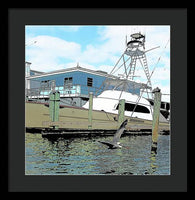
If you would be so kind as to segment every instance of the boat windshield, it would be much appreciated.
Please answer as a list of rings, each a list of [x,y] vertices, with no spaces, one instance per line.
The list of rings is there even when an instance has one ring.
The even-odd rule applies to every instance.
[[[125,111],[133,111],[134,109],[134,107],[135,109],[134,113],[135,112],[144,113],[150,113],[149,109],[146,107],[141,105],[137,105],[136,108],[135,107],[135,106],[135,104],[129,103],[125,103]],[[116,108],[118,111],[119,105],[119,103]]]

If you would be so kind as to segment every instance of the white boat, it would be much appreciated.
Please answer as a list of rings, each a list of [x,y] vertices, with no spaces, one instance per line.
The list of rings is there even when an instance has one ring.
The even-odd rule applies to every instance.
[[[114,81],[105,80],[104,83],[108,87],[98,96],[93,98],[93,110],[97,110],[102,111],[102,110],[108,113],[118,114],[119,100],[121,99],[125,99],[125,116],[129,117],[138,118],[146,120],[153,120],[153,105],[154,103],[153,96],[149,100],[148,88],[150,91],[149,93],[152,93],[151,77],[153,73],[155,68],[153,70],[151,74],[150,74],[145,53],[158,47],[153,48],[145,51],[145,35],[140,33],[135,33],[130,35],[131,39],[128,43],[126,42],[127,47],[124,52],[116,64],[113,68],[110,74],[114,75],[122,66],[124,69],[122,78],[120,77]],[[143,93],[145,89],[148,95],[148,99],[144,98],[141,94],[130,93],[129,88],[133,86],[131,85],[135,75],[136,64],[138,60],[143,68],[144,72],[146,76],[147,80],[146,84],[143,84],[143,87],[138,89],[143,89]],[[166,114],[162,115],[160,112],[159,121],[162,122],[169,122],[167,121],[169,114],[169,108],[162,111]],[[89,101],[82,107],[89,108]],[[111,91],[109,87],[111,85],[115,86]],[[129,81],[130,79],[131,83]]]
[[[123,91],[111,90],[105,90],[98,96],[93,98],[93,110],[105,111],[105,112],[109,113],[118,114],[119,100],[121,99],[125,99],[125,116],[130,117],[143,119],[148,120],[152,120],[153,118],[152,114],[153,112],[153,107],[147,99],[143,97],[138,96],[138,95]],[[160,119],[159,117],[160,122],[167,122],[166,118],[160,113]],[[82,106],[87,109],[89,108],[89,100],[87,103]]]

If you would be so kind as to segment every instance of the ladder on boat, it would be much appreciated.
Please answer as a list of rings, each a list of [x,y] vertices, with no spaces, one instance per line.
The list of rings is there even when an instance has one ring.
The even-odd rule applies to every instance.
[[[129,66],[130,66],[130,68],[127,78],[130,77],[130,80],[133,80],[135,72],[136,63],[137,59],[139,59],[141,64],[143,68],[148,82],[148,86],[150,87],[152,86],[150,78],[150,75],[147,62],[146,56],[144,53],[141,57],[136,55],[131,56],[131,62]],[[142,58],[142,63],[141,61]]]

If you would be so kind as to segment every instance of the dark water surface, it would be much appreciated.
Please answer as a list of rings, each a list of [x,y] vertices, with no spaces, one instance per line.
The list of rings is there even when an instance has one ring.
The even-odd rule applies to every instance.
[[[120,142],[123,147],[120,149],[109,149],[104,145],[97,141],[112,141],[112,136],[88,138],[70,138],[72,139],[59,138],[55,140],[50,140],[46,138],[42,138],[41,134],[26,133],[25,142],[25,174],[28,175],[106,175],[145,175],[149,174],[160,175],[170,175],[170,135],[159,135],[157,154],[151,153],[151,135],[145,136],[122,136]]]

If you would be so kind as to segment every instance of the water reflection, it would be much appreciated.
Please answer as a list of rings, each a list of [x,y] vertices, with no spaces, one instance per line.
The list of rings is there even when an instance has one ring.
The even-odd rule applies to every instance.
[[[152,150],[151,149],[150,162],[150,168],[147,170],[146,170],[145,174],[149,174],[150,175],[154,174],[157,170],[158,166],[156,162],[156,156],[157,152]]]
[[[123,147],[120,149],[109,149],[97,141],[101,138],[96,137],[94,138],[75,138],[67,139],[63,138],[53,139],[42,138],[41,134],[34,134],[26,133],[25,142],[25,155],[26,153],[25,162],[25,173],[27,174],[64,175],[127,175],[162,174],[170,174],[169,147],[169,136],[160,136],[159,139],[158,154],[152,153],[151,151],[151,136],[129,136],[121,137],[121,143]],[[112,140],[112,135],[107,137],[101,137],[102,140]]]

